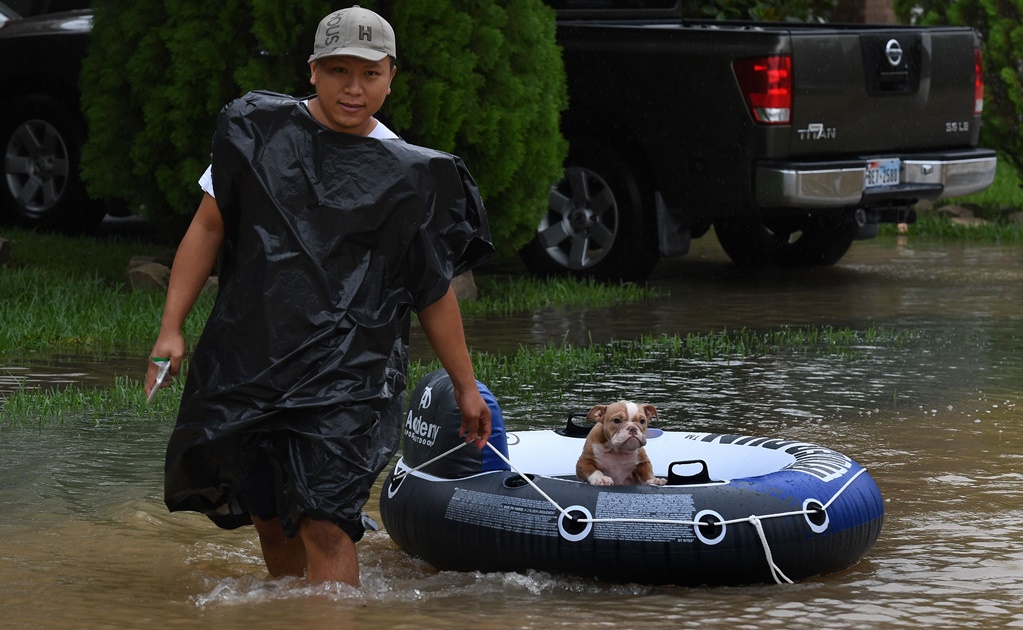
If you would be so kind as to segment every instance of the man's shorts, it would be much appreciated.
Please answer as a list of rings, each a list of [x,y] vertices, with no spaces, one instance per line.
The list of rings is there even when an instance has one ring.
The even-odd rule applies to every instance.
[[[249,513],[263,520],[279,517],[285,534],[290,537],[297,534],[302,518],[330,521],[338,526],[356,543],[362,538],[367,527],[362,508],[368,499],[369,488],[377,476],[376,472],[343,470],[333,453],[350,447],[349,440],[319,435],[313,439],[305,435],[286,431],[277,431],[253,436],[247,450],[251,454],[242,488],[242,501]],[[365,479],[356,479],[357,474]]]

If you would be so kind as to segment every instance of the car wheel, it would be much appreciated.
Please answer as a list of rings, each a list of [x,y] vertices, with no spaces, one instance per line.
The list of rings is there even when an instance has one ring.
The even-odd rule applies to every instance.
[[[47,97],[36,96],[23,99],[5,110],[0,127],[0,147],[3,151],[3,177],[0,183],[0,210],[7,219],[28,227],[52,228],[70,232],[82,231],[95,226],[105,215],[104,206],[88,198],[79,177],[79,164],[83,135],[80,125],[74,123],[74,116],[65,111],[56,101]]]
[[[816,216],[780,217],[762,220],[756,218],[721,221],[714,224],[715,233],[724,251],[735,263],[743,265],[792,266],[797,267],[824,266],[836,264],[849,249],[859,230],[855,221],[845,215],[826,217]]]
[[[563,178],[551,187],[547,211],[539,223],[535,237],[521,252],[521,258],[531,272],[540,276],[566,276],[607,281],[642,281],[651,273],[659,258],[652,218],[646,213],[643,202],[645,195],[639,183],[624,162],[601,151],[589,151],[567,160]]]

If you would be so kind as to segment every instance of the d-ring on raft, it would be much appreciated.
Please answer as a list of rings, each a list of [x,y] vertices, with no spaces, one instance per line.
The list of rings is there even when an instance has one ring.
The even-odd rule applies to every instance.
[[[666,486],[593,486],[577,480],[573,469],[589,427],[576,425],[571,414],[564,429],[504,433],[499,406],[487,389],[480,386],[495,418],[495,431],[483,453],[468,445],[457,434],[461,421],[446,374],[439,370],[426,376],[416,389],[405,424],[403,456],[389,474],[381,494],[381,513],[387,532],[403,550],[444,571],[539,571],[587,576],[609,581],[690,585],[724,585],[792,581],[842,570],[861,560],[879,536],[883,519],[883,503],[878,487],[867,471],[847,456],[825,447],[786,439],[706,433],[649,431],[646,449],[657,475],[669,478]]]

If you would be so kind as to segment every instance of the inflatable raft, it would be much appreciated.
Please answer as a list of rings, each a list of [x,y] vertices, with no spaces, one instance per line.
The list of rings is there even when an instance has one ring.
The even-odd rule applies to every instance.
[[[387,532],[404,551],[444,571],[539,571],[573,574],[620,582],[716,585],[792,581],[845,569],[863,558],[880,534],[884,507],[879,489],[867,471],[847,456],[825,447],[787,439],[649,429],[646,450],[658,476],[669,478],[665,486],[593,486],[576,479],[573,468],[591,424],[578,424],[573,413],[563,429],[504,433],[496,400],[481,386],[495,417],[495,433],[483,451],[462,444],[457,434],[461,420],[444,372],[430,373],[417,388],[405,425],[403,455],[389,475],[381,493],[381,513]]]

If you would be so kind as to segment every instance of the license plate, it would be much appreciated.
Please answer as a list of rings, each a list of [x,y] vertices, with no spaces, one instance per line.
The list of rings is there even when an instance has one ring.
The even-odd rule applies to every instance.
[[[875,160],[868,162],[865,175],[865,188],[871,188],[898,185],[900,182],[900,159],[896,158]]]

